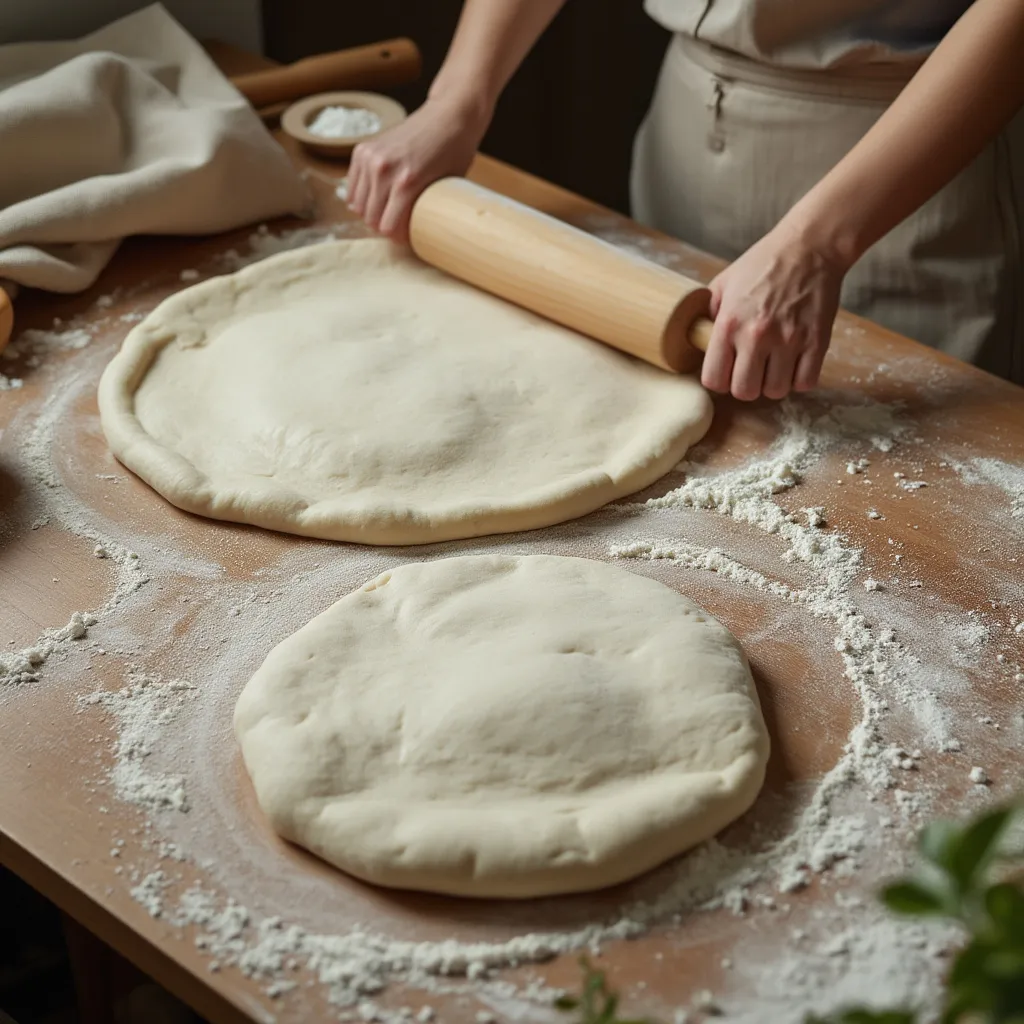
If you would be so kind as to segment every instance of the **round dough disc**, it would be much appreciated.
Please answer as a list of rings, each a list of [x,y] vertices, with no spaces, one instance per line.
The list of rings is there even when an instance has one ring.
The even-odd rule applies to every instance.
[[[477,897],[523,898],[601,888],[634,877],[715,834],[751,806],[763,782],[769,743],[752,678],[740,646],[728,630],[685,597],[655,581],[597,561],[562,556],[464,556],[404,567],[385,573],[341,600],[275,648],[244,689],[235,708],[235,731],[260,804],[278,833],[359,878],[381,885]]]
[[[130,333],[101,380],[99,399],[103,428],[115,456],[171,502],[189,512],[322,538],[377,544],[423,543],[535,528],[577,517],[655,481],[675,465],[711,423],[711,401],[696,380],[665,373],[445,276],[383,240],[337,241],[278,255],[234,274],[204,282],[168,298]]]

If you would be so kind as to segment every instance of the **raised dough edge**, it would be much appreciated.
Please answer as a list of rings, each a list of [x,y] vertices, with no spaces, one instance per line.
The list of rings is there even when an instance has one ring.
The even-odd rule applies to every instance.
[[[134,412],[134,393],[163,348],[180,334],[167,325],[176,321],[187,323],[192,313],[208,297],[219,297],[228,281],[236,300],[247,291],[280,286],[282,276],[335,259],[342,265],[357,246],[373,255],[375,266],[415,259],[408,250],[376,238],[326,242],[270,257],[230,275],[211,278],[166,298],[129,333],[101,377],[98,395],[101,425],[111,450],[117,459],[177,508],[212,519],[249,524],[272,530],[322,539],[385,546],[419,545],[537,529],[579,518],[613,501],[651,485],[675,467],[710,426],[714,408],[705,393],[703,413],[693,426],[667,442],[646,461],[627,466],[617,478],[609,474],[609,466],[521,494],[517,501],[447,509],[443,522],[406,510],[371,509],[354,513],[350,503],[329,498],[311,504],[303,495],[277,485],[261,490],[253,483],[245,492],[218,488],[195,465],[148,434]]]

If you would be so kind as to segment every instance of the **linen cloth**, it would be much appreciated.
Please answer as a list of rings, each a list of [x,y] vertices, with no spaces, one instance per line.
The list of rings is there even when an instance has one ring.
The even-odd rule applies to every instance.
[[[125,237],[134,234],[209,234],[289,213],[302,213],[309,203],[305,187],[291,163],[242,96],[218,70],[203,48],[157,3],[76,41],[0,45],[0,280],[66,294],[89,288]]]

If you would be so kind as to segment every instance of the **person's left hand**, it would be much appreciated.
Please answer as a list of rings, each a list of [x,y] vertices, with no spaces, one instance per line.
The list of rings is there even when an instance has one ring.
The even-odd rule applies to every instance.
[[[716,277],[710,284],[712,295],[711,312],[716,321],[700,378],[704,387],[748,402],[763,396],[774,399],[784,398],[791,390],[805,391],[815,387],[829,343],[846,268],[808,243],[799,233],[780,224]]]

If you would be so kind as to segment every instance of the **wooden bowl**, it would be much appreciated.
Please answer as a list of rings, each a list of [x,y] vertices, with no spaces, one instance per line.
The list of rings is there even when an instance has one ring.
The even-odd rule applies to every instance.
[[[356,145],[402,122],[407,116],[406,108],[390,98],[376,93],[352,91],[341,91],[316,94],[292,104],[282,115],[281,126],[284,131],[311,151],[323,156],[337,158],[348,158]],[[381,127],[377,132],[352,137],[327,137],[310,132],[309,127],[324,108],[336,106],[365,109],[380,117]]]

